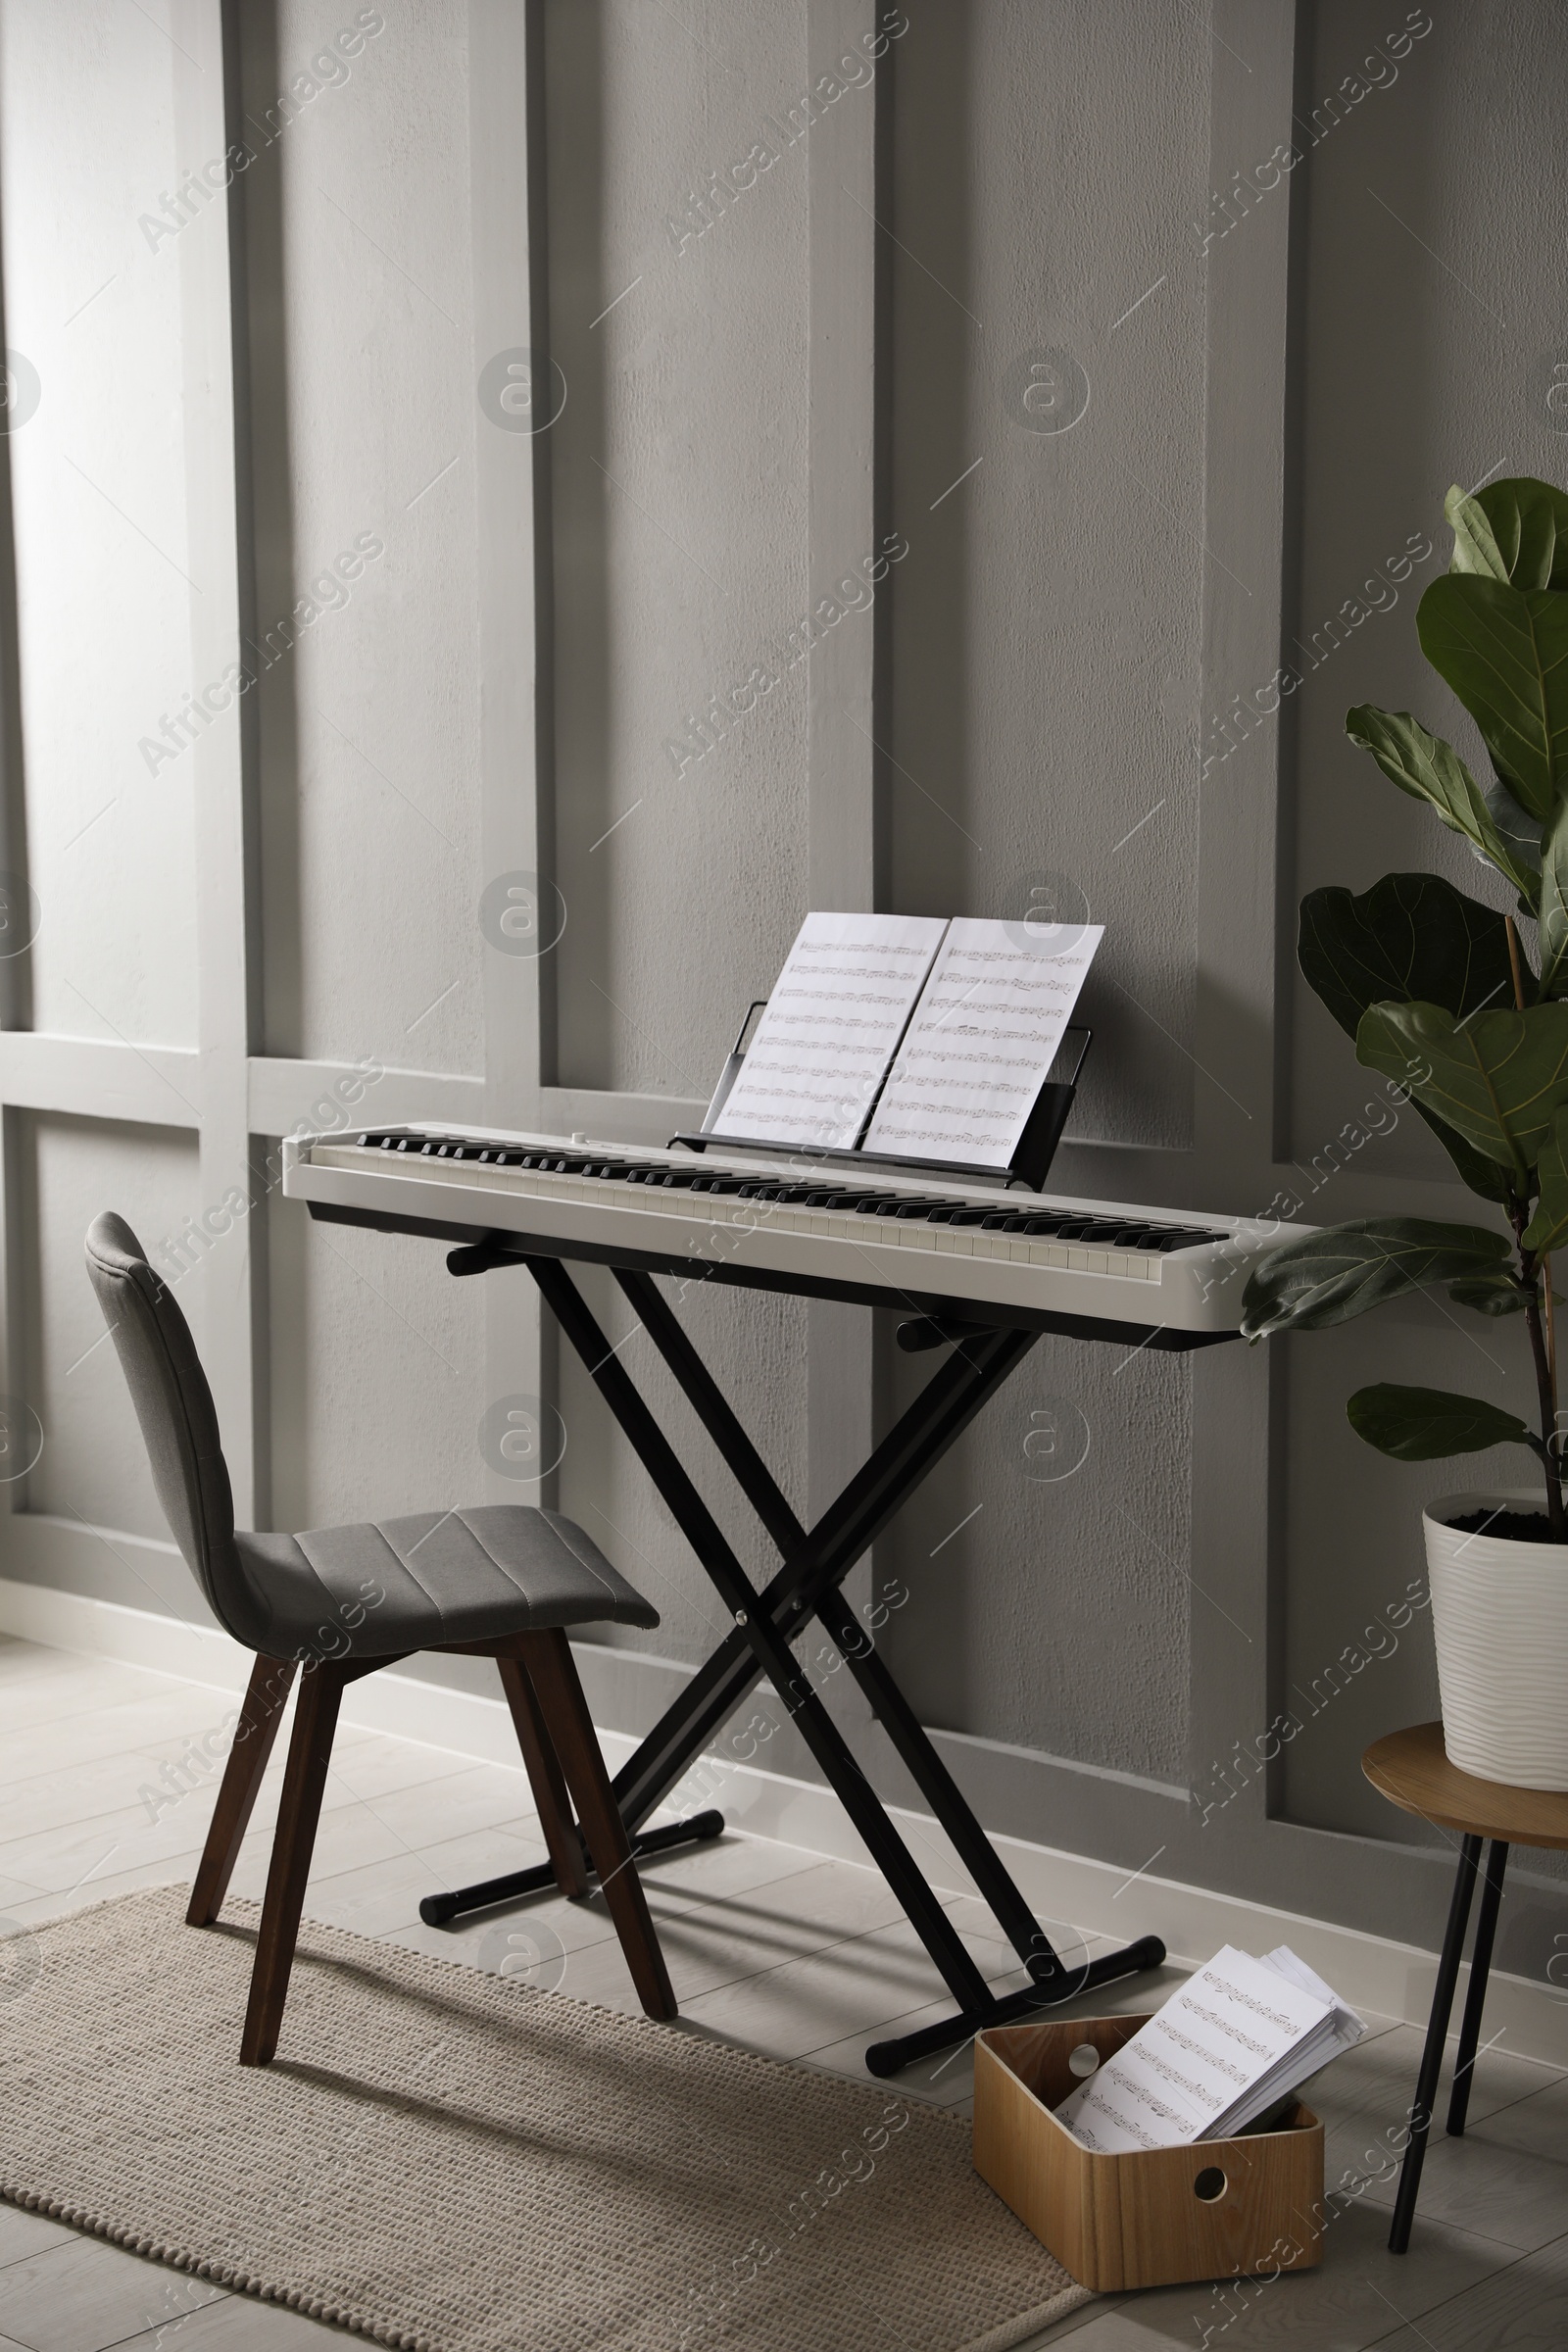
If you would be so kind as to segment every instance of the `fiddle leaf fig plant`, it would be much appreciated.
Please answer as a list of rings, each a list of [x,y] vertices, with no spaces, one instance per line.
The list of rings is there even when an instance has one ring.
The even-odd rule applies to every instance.
[[[1304,976],[1367,1066],[1397,1082],[1446,1151],[1462,1182],[1505,1218],[1508,1229],[1396,1216],[1359,1219],[1281,1244],[1259,1262],[1245,1291],[1242,1327],[1250,1339],[1338,1325],[1404,1294],[1442,1289],[1455,1305],[1486,1316],[1523,1315],[1536,1377],[1538,1427],[1479,1398],[1382,1382],[1348,1399],[1349,1423],[1366,1442],[1396,1460],[1421,1461],[1516,1443],[1538,1457],[1551,1540],[1567,1542],[1551,1256],[1568,1245],[1568,493],[1526,477],[1448,493],[1445,511],[1455,537],[1449,570],[1424,592],[1416,618],[1423,654],[1473,718],[1493,768],[1486,783],[1411,714],[1361,705],[1348,712],[1347,731],[1397,788],[1424,803],[1503,878],[1535,935],[1533,959],[1515,922],[1430,873],[1393,873],[1359,896],[1338,887],[1315,890],[1302,901],[1298,954]]]

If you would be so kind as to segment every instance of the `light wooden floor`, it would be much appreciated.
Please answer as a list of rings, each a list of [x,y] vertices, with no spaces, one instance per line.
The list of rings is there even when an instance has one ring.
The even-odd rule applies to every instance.
[[[1568,2344],[1568,2079],[1493,2046],[1479,2062],[1467,2137],[1434,2144],[1410,2255],[1396,2261],[1384,2248],[1393,2180],[1376,2179],[1384,2133],[1398,2125],[1411,2095],[1421,2037],[1413,2029],[1375,2019],[1373,2035],[1324,2076],[1309,2096],[1330,2126],[1328,2180],[1366,2183],[1331,2227],[1320,2271],[1264,2285],[1169,2289],[1091,2304],[1038,2342],[1073,2339],[1073,2352],[1290,2346],[1293,2351],[1561,2352]],[[645,1880],[683,2013],[747,2046],[858,2075],[867,2042],[944,2013],[939,1982],[877,1874],[778,1843],[733,1836],[649,1868]],[[206,1828],[217,1772],[152,1820],[141,1789],[228,1712],[221,1694],[150,1673],[0,1640],[0,1916],[23,1927],[140,1885],[189,1879]],[[604,1904],[543,1901],[447,1933],[421,1927],[416,1906],[424,1892],[543,1858],[522,1774],[378,1735],[345,1732],[339,1741],[308,1903],[311,1914],[350,1929],[517,1973],[570,1995],[636,2010]],[[0,2352],[328,2352],[339,2332],[208,2286],[0,2205]],[[980,1905],[956,1895],[950,1909],[986,1975],[1004,1985],[1023,1981]],[[903,2077],[905,2091],[965,2109],[971,2067],[961,2051]],[[260,1897],[280,1769],[273,1762],[234,1890]],[[1149,1979],[1128,1987],[1119,2006],[1146,2005]],[[1078,2005],[1102,2011],[1119,2004],[1103,1992]],[[0,2035],[9,1974],[0,1956]]]

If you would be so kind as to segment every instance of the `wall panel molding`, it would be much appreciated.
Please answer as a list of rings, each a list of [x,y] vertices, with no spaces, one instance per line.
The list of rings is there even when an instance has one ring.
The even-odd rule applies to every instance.
[[[554,752],[550,432],[508,432],[483,414],[476,428],[474,479],[479,561],[481,837],[486,870],[476,878],[475,901],[502,876],[515,875],[541,911],[552,902]],[[525,351],[533,387],[550,383],[543,0],[469,0],[470,160],[475,383],[497,353]],[[550,1125],[540,1095],[555,1033],[553,959],[547,955],[508,954],[489,936],[485,946],[485,1067],[482,1116],[492,1125],[534,1130]],[[545,1329],[533,1284],[485,1285],[487,1396],[557,1402],[553,1333]],[[511,1483],[486,1470],[490,1499],[553,1503],[556,1478]],[[538,912],[533,937],[542,938],[547,915]]]
[[[484,1081],[479,1077],[345,1062],[253,1056],[248,1065],[248,1121],[252,1136],[273,1138],[287,1136],[306,1125],[321,1128],[399,1123],[423,1117],[452,1123],[484,1121]]]
[[[198,1128],[201,1123],[202,1057],[197,1051],[22,1030],[0,1031],[0,1100],[11,1107],[154,1125]]]
[[[872,554],[887,526],[891,401],[887,369],[889,269],[885,229],[890,200],[891,47],[855,104],[826,111],[813,126],[808,146],[809,396],[808,571],[812,602]],[[813,647],[808,663],[808,875],[809,907],[848,910],[886,907],[889,861],[885,714],[889,648],[886,595],[877,596],[870,628],[839,628]],[[878,1427],[877,1325],[872,1310],[814,1300],[808,1305],[808,1517],[818,1517],[873,1448]],[[876,0],[807,0],[808,82],[812,88],[847,53],[867,54],[883,11]],[[864,1732],[871,1720],[867,1703],[854,1687],[833,1690],[832,1709],[844,1725]],[[858,1606],[868,1590],[869,1566],[861,1562],[845,1585],[846,1595]]]
[[[1271,677],[1280,660],[1285,570],[1286,438],[1289,369],[1300,357],[1289,349],[1292,187],[1283,203],[1248,221],[1248,236],[1216,241],[1208,256],[1203,609],[1200,689],[1206,711]],[[1195,1087],[1195,1156],[1205,1192],[1228,1206],[1239,1179],[1253,1189],[1249,1210],[1261,1214],[1275,1196],[1274,1142],[1275,1057],[1282,1025],[1276,1004],[1280,731],[1263,728],[1200,784],[1197,1061],[1215,1077]],[[1190,1585],[1190,1758],[1195,1788],[1238,1738],[1261,1737],[1270,1719],[1271,1614],[1279,1607],[1278,1464],[1270,1446],[1269,1395],[1274,1351],[1233,1347],[1223,1362],[1194,1358],[1193,1574],[1218,1606]],[[1224,187],[1244,158],[1266,155],[1291,135],[1296,84],[1297,0],[1214,0],[1210,59],[1209,186]],[[1238,1800],[1229,1835],[1262,1831],[1266,1785],[1261,1775]]]
[[[247,806],[258,779],[246,770],[242,701],[236,699],[190,747],[195,798],[201,1188],[208,1201],[249,1182],[248,1059],[260,1021],[257,847]],[[243,281],[234,271],[241,255],[242,200],[237,188],[193,222],[178,246],[183,326],[187,540],[192,570],[190,636],[193,679],[220,680],[241,653],[241,576],[252,556],[239,539],[243,480],[248,483],[251,452],[240,436],[249,406],[236,398],[237,362],[244,367]],[[229,1250],[209,1254],[195,1275],[204,1361],[223,1429],[238,1525],[267,1525],[270,1500],[264,1219],[245,1218]],[[173,34],[176,145],[183,169],[229,151],[243,131],[236,58],[219,0],[177,0]]]

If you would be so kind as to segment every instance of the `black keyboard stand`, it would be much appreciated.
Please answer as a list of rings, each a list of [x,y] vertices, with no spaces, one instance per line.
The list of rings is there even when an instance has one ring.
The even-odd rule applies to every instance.
[[[949,1357],[813,1527],[804,1528],[650,1274],[617,1266],[615,1279],[773,1542],[781,1564],[761,1592],[757,1591],[561,1260],[481,1244],[451,1250],[448,1266],[455,1275],[524,1263],[722,1599],[733,1626],[612,1783],[636,1855],[646,1855],[718,1835],[723,1818],[711,1810],[648,1834],[641,1830],[760,1680],[770,1682],[917,1932],[957,2005],[951,2018],[867,2050],[867,2069],[882,2077],[975,2034],[1163,1963],[1166,1946],[1153,1936],[1071,1968],[1057,1955],[840,1589],[851,1570],[1036,1343],[1037,1330],[956,1328]],[[1031,1978],[1030,1986],[997,1999],[789,1645],[815,1618],[832,1641]],[[552,1869],[542,1866],[420,1902],[427,1925],[556,1886]]]

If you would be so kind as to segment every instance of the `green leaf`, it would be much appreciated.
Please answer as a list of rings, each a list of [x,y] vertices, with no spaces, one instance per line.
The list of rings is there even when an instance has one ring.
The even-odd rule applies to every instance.
[[[1448,1297],[1452,1302],[1493,1318],[1523,1311],[1529,1301],[1530,1294],[1512,1275],[1499,1272],[1494,1275],[1470,1277],[1453,1282],[1448,1287]]]
[[[1568,997],[1568,793],[1557,802],[1551,820],[1542,836],[1542,890],[1538,919],[1539,927],[1540,994],[1544,998]]]
[[[1554,1253],[1568,1238],[1568,1111],[1562,1111],[1554,1118],[1550,1134],[1540,1152],[1538,1166],[1540,1197],[1533,1217],[1523,1236],[1524,1247],[1538,1256]]]
[[[1558,1002],[1518,1010],[1484,1010],[1459,1023],[1444,1008],[1431,1004],[1380,1004],[1369,1008],[1357,1030],[1357,1059],[1405,1085],[1418,1101],[1509,1173],[1516,1190],[1524,1193],[1558,1107],[1568,1102],[1568,1004]]]
[[[1510,853],[1515,868],[1531,877],[1538,886],[1542,861],[1541,823],[1521,807],[1502,780],[1494,776],[1492,782],[1484,788],[1483,798],[1494,826]],[[1524,911],[1535,912],[1535,891]]]
[[[1338,1022],[1352,1038],[1368,1005],[1387,1001],[1430,1003],[1463,1018],[1490,1005],[1507,1006],[1514,999],[1505,918],[1438,876],[1419,873],[1389,874],[1359,897],[1339,886],[1311,891],[1301,902],[1298,957],[1304,976]]]
[[[1371,754],[1390,780],[1414,798],[1427,802],[1446,825],[1469,840],[1514,886],[1533,911],[1539,889],[1538,876],[1497,826],[1483,791],[1450,744],[1429,734],[1409,712],[1388,713],[1372,706],[1357,706],[1348,711],[1346,723],[1348,738]]]
[[[1497,575],[1524,589],[1568,589],[1568,496],[1556,486],[1532,477],[1512,477],[1491,483],[1464,504],[1480,509],[1494,552],[1503,568]],[[1456,530],[1453,570],[1482,570],[1483,564],[1459,561],[1458,526],[1448,502],[1445,509]],[[1450,490],[1450,502],[1464,495]]]
[[[1426,1461],[1510,1443],[1524,1445],[1540,1451],[1540,1445],[1518,1418],[1485,1401],[1438,1390],[1379,1383],[1357,1391],[1348,1401],[1348,1416],[1358,1437],[1381,1451],[1402,1461]]]
[[[1437,876],[1395,873],[1358,897],[1340,887],[1310,892],[1301,904],[1298,957],[1303,974],[1335,1019],[1353,1038],[1364,1010],[1373,1003],[1391,1000],[1433,1002],[1463,1017],[1489,1004],[1512,1002],[1512,980],[1504,918]],[[1507,1195],[1499,1169],[1418,1102],[1415,1109],[1449,1153],[1463,1182],[1485,1199],[1501,1201]],[[1526,987],[1534,994],[1529,967],[1524,967]]]
[[[1454,533],[1454,545],[1449,569],[1454,572],[1471,573],[1505,581],[1511,577],[1508,564],[1497,544],[1491,519],[1477,499],[1452,484],[1445,501],[1445,514]]]
[[[1477,1151],[1459,1134],[1419,1102],[1412,1099],[1412,1106],[1448,1154],[1459,1177],[1466,1187],[1480,1197],[1499,1204],[1505,1204],[1511,1196],[1508,1179],[1503,1169],[1485,1154]]]
[[[1496,768],[1525,808],[1544,822],[1568,774],[1568,595],[1548,589],[1523,589],[1490,578],[1452,572],[1430,583],[1417,610],[1417,630],[1424,653],[1475,719]]]
[[[1508,1237],[1480,1228],[1412,1218],[1385,1217],[1353,1221],[1296,1238],[1267,1252],[1254,1269],[1244,1292],[1242,1331],[1250,1340],[1285,1330],[1315,1330],[1342,1323],[1412,1291],[1461,1279],[1493,1276],[1506,1268],[1511,1255]]]

